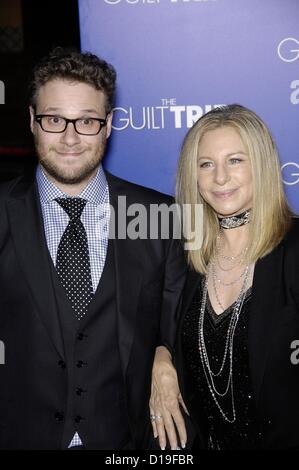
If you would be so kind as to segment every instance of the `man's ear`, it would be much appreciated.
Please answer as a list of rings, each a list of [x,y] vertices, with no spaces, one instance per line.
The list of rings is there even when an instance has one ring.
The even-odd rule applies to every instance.
[[[108,114],[107,118],[106,129],[106,136],[108,139],[110,135],[112,130],[112,125],[113,113],[112,111]]]
[[[34,119],[35,114],[34,110],[32,106],[29,106],[30,118],[30,128],[32,133],[33,133],[34,123],[35,122]]]

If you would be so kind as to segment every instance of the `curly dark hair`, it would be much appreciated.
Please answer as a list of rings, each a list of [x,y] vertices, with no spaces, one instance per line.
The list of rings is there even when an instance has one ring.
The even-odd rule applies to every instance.
[[[116,72],[113,66],[92,53],[86,52],[80,52],[76,50],[68,48],[56,47],[34,67],[32,77],[29,86],[29,101],[32,107],[36,107],[36,99],[39,89],[49,81],[57,78],[86,83],[103,92],[106,97],[106,112],[108,113],[112,110],[115,92]]]

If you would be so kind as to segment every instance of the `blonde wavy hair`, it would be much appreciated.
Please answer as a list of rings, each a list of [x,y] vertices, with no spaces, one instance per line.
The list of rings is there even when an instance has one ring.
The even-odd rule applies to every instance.
[[[268,254],[276,247],[283,238],[291,223],[291,213],[283,190],[280,165],[277,149],[269,130],[260,118],[252,111],[238,104],[233,104],[214,109],[199,119],[188,132],[183,143],[179,160],[176,188],[176,200],[179,205],[190,204],[191,210],[191,222],[194,223],[195,217],[196,204],[203,204],[203,242],[201,248],[188,251],[188,262],[197,272],[206,273],[208,263],[215,250],[217,236],[219,232],[219,222],[216,214],[200,195],[197,183],[198,149],[202,138],[209,131],[222,127],[230,127],[236,130],[240,136],[251,161],[253,186],[253,201],[249,229],[249,245],[246,262],[254,262]]]

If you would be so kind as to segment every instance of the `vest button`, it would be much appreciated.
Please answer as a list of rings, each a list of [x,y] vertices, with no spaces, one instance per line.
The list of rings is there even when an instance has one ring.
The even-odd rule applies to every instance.
[[[87,365],[87,362],[86,361],[78,360],[76,366],[79,368],[83,367],[83,365]]]
[[[84,419],[79,415],[78,414],[75,418],[75,422],[78,423],[82,422],[80,421]]]
[[[66,364],[63,360],[59,360],[58,363],[59,366],[64,369],[66,368]]]
[[[59,422],[63,421],[64,417],[64,414],[60,412],[56,412],[55,415],[55,420]]]
[[[78,333],[77,338],[78,340],[82,341],[83,339],[88,337],[88,335],[82,333]]]
[[[77,387],[76,390],[76,394],[79,396],[81,396],[82,394],[83,393],[87,391],[82,389],[83,388]]]

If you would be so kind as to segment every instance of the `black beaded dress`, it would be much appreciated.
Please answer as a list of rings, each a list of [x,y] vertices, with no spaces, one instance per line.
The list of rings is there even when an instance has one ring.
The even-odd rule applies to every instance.
[[[203,284],[196,291],[191,304],[184,318],[182,328],[182,343],[184,363],[184,380],[188,394],[192,394],[200,411],[197,416],[191,416],[195,420],[202,421],[197,423],[200,428],[203,423],[204,428],[208,430],[208,448],[212,450],[218,450],[256,449],[260,448],[262,436],[261,428],[256,411],[253,396],[249,368],[248,345],[248,321],[250,313],[251,295],[251,288],[247,290],[234,335],[233,350],[233,390],[236,419],[232,423],[225,420],[221,412],[217,406],[210,391],[201,361],[198,342],[199,318]],[[234,304],[219,315],[215,313],[207,293],[207,298],[204,323],[204,337],[211,368],[216,373],[222,364],[228,327],[233,310]],[[231,389],[224,397],[217,397],[218,402],[225,415],[232,421],[233,415]],[[226,387],[229,368],[228,360],[226,362],[224,373],[214,379],[217,390],[224,391]],[[202,423],[203,415],[206,422]]]

